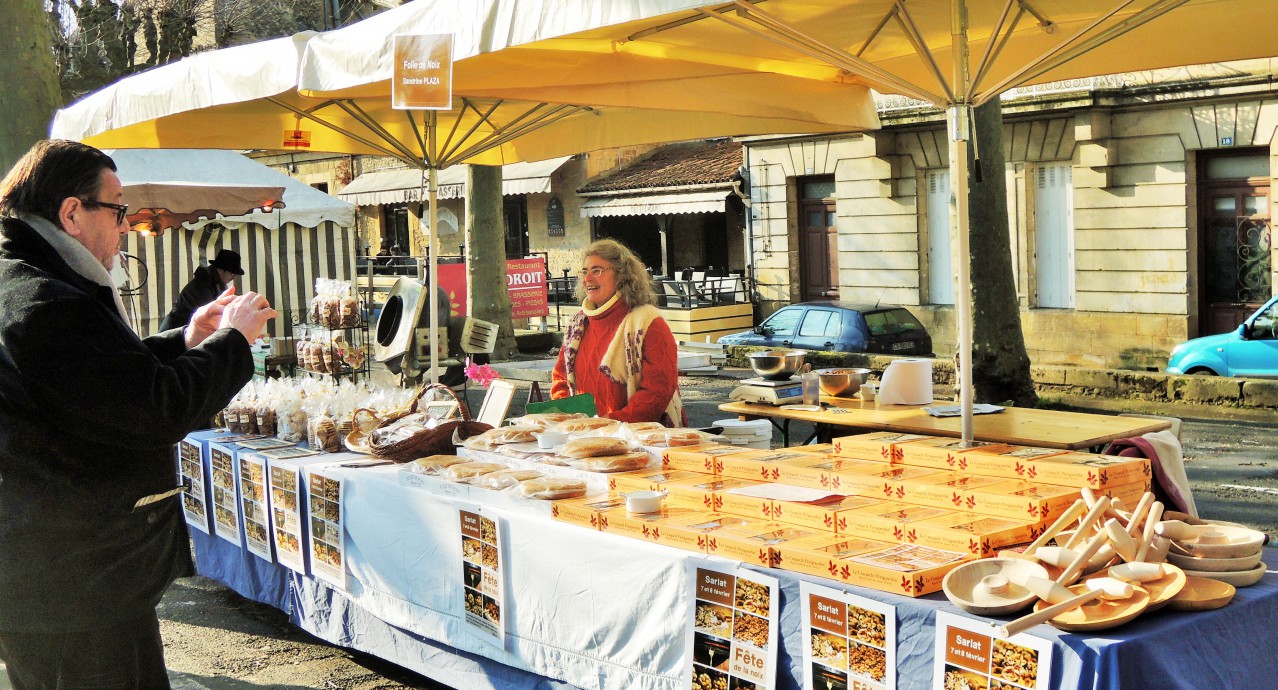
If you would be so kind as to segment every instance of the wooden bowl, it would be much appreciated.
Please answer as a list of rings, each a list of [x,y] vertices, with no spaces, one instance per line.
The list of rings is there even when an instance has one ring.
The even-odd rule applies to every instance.
[[[1238,558],[1258,553],[1263,546],[1265,538],[1265,533],[1248,528],[1223,525],[1210,525],[1203,527],[1223,534],[1223,540],[1217,543],[1209,543],[1201,536],[1193,540],[1176,541],[1172,542],[1188,555],[1196,557],[1219,558]]]
[[[1204,611],[1220,608],[1228,604],[1236,594],[1236,589],[1233,585],[1213,579],[1194,577],[1188,577],[1185,586],[1169,603],[1169,609],[1181,611]]]
[[[1061,614],[1047,622],[1059,629],[1074,632],[1087,632],[1108,629],[1127,623],[1147,609],[1150,599],[1150,594],[1140,586],[1133,585],[1133,594],[1126,599],[1110,600],[1099,598],[1076,609]],[[1078,595],[1087,592],[1087,584],[1081,583],[1069,588]],[[1039,611],[1051,604],[1041,601],[1034,608]]]
[[[1262,562],[1250,570],[1231,572],[1220,572],[1185,570],[1186,575],[1192,577],[1206,578],[1228,583],[1236,587],[1243,587],[1252,585],[1259,581],[1267,571],[1267,565]]]
[[[1254,568],[1261,558],[1261,551],[1249,556],[1234,558],[1212,558],[1188,556],[1170,552],[1167,557],[1169,562],[1184,569],[1196,571],[1231,572],[1246,571]]]
[[[943,591],[952,604],[967,612],[985,616],[1004,615],[1023,609],[1038,599],[1033,593],[1021,584],[1027,576],[1047,577],[1047,571],[1037,562],[1021,558],[989,558],[969,562],[959,566],[945,576],[942,583]],[[993,591],[986,585],[999,577],[1006,578],[1004,591]]]
[[[1176,595],[1184,588],[1187,578],[1185,572],[1176,566],[1168,564],[1161,564],[1166,572],[1160,579],[1143,582],[1132,582],[1133,586],[1146,590],[1149,594],[1150,599],[1147,611],[1153,611],[1169,604]],[[1090,579],[1106,576],[1111,569],[1107,569],[1084,579]]]

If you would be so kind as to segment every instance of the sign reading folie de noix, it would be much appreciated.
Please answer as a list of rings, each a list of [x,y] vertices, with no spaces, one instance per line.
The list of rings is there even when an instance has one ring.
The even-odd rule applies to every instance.
[[[451,34],[431,34],[427,35],[398,35],[394,37],[394,60],[392,84],[392,104],[395,109],[420,109],[451,110],[452,84],[452,52],[453,38]]]

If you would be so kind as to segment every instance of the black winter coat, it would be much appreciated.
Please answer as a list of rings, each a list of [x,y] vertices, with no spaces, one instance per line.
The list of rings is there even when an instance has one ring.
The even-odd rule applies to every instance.
[[[173,328],[185,327],[190,321],[196,309],[215,300],[225,288],[219,283],[212,267],[202,266],[196,269],[191,280],[183,288],[169,313],[165,316],[160,325],[160,330],[164,331]]]
[[[24,222],[7,218],[0,222],[0,631],[57,633],[99,628],[148,614],[174,578],[189,572],[191,564],[187,530],[177,495],[134,510],[137,499],[176,487],[175,443],[214,415],[253,375],[251,351],[241,332],[222,328],[199,346],[186,351],[179,329],[140,340],[118,314],[111,291],[76,274],[47,242]]]

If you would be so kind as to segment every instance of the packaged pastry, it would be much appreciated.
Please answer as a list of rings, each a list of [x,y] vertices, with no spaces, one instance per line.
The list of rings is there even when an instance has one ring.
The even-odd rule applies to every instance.
[[[635,434],[636,441],[642,446],[675,447],[699,445],[713,438],[713,436],[695,429],[662,428],[658,430],[643,431]]]
[[[454,465],[466,463],[468,461],[453,455],[431,455],[415,459],[409,465],[410,471],[421,474],[434,475],[438,475],[445,469]]]
[[[659,422],[628,422],[621,425],[627,431],[635,433],[656,430],[664,430],[668,428]]]
[[[586,415],[579,413],[549,412],[547,413],[535,413],[516,418],[510,420],[511,424],[517,426],[534,426],[540,429],[547,429],[569,420],[586,418]]]
[[[572,462],[573,467],[587,471],[606,473],[632,471],[645,468],[651,462],[651,456],[645,451],[640,450],[616,455],[586,457],[577,459]]]
[[[442,472],[442,476],[455,481],[469,482],[488,473],[510,469],[505,465],[500,463],[484,462],[464,462],[446,467]]]
[[[509,427],[500,427],[489,430],[465,440],[462,444],[467,448],[474,450],[490,450],[501,445],[517,443],[529,443],[535,441],[534,433],[541,429],[530,426],[511,426]]]
[[[541,472],[534,470],[500,470],[483,475],[477,480],[471,483],[481,487],[494,490],[501,490],[509,488],[527,480],[537,479],[543,476]]]
[[[581,480],[556,477],[541,477],[520,482],[516,490],[523,497],[532,499],[553,500],[572,498],[585,495],[586,491],[586,483]]]
[[[571,440],[564,444],[558,454],[569,458],[580,458],[602,456],[619,455],[631,451],[628,443],[622,439],[610,437],[590,437]]]
[[[588,417],[584,418],[572,419],[561,422],[555,427],[555,430],[567,433],[577,433],[596,430],[613,427],[618,427],[620,423],[612,419],[597,417]]]

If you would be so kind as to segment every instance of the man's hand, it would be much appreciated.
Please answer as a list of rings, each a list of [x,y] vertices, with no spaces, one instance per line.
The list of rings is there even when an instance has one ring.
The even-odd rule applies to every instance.
[[[234,298],[235,288],[232,284],[212,302],[201,307],[195,311],[189,324],[184,331],[185,342],[188,349],[195,347],[220,327],[222,314],[225,308]]]
[[[257,293],[251,291],[240,296],[231,298],[230,302],[222,308],[219,327],[239,330],[250,343],[256,341],[265,325],[268,321],[277,317],[279,313],[271,307],[265,297]]]

